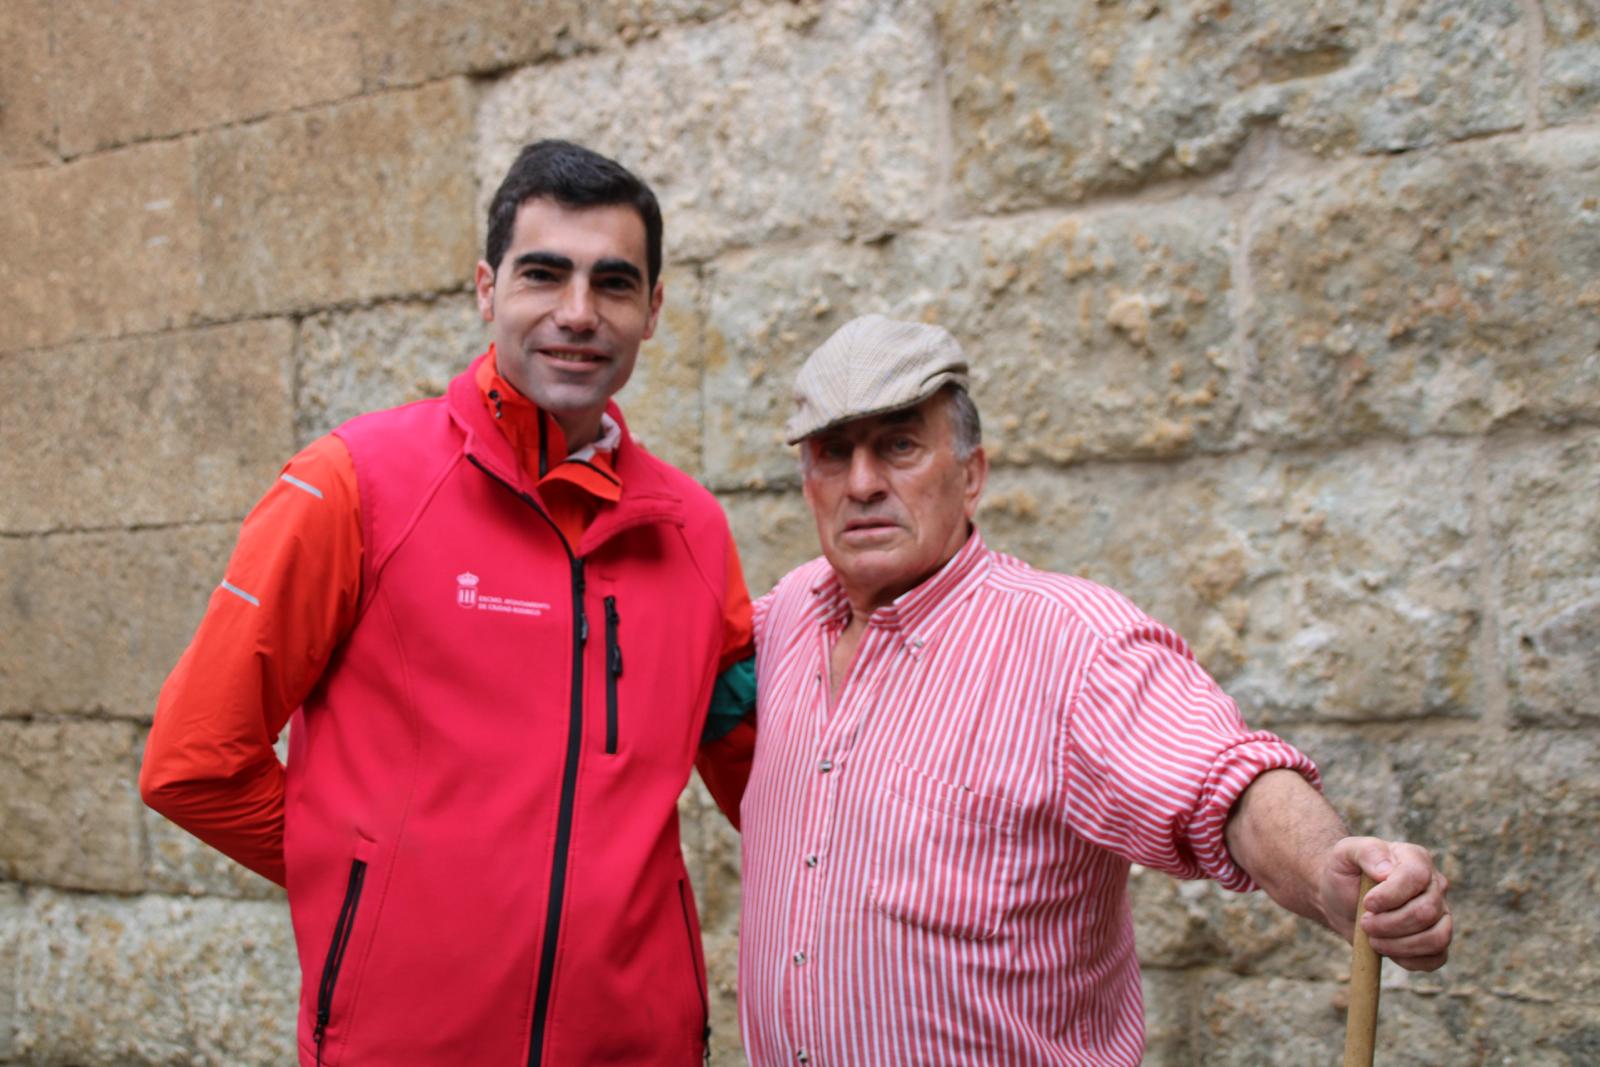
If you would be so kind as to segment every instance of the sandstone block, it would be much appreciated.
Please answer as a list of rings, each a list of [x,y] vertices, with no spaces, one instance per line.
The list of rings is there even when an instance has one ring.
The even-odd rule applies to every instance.
[[[1600,290],[1589,267],[1600,253],[1600,210],[1594,192],[1600,165],[1600,136],[1557,131],[1523,143],[1476,146],[1366,165],[1279,191],[1266,209],[1250,252],[1257,315],[1253,333],[1262,384],[1256,425],[1269,436],[1298,442],[1376,434],[1477,433],[1508,422],[1556,425],[1600,411]]]
[[[758,493],[722,494],[721,498],[739,551],[747,585],[753,597],[759,597],[796,566],[820,554],[814,520],[800,492],[794,490],[784,493]]]
[[[1600,436],[1586,433],[1516,448],[1495,459],[1491,474],[1492,526],[1502,607],[1501,651],[1506,663],[1513,714],[1521,721],[1592,726],[1600,722],[1600,704],[1594,685],[1600,666]]]
[[[286,321],[259,322],[17,355],[0,362],[0,390],[27,418],[7,419],[0,427],[0,450],[12,460],[0,475],[0,530],[25,532],[240,518],[271,482],[292,448],[290,394],[293,329]]]
[[[156,331],[186,324],[198,311],[201,276],[192,148],[187,142],[151,144],[80,160],[64,165],[0,172],[0,201],[8,206],[0,215],[0,291],[7,294],[7,311],[0,319],[0,352],[54,345],[74,339]]]
[[[1592,905],[1600,886],[1600,857],[1593,846],[1595,821],[1600,814],[1600,783],[1593,772],[1600,747],[1591,735],[1569,731],[1516,732],[1489,745],[1477,738],[1413,739],[1392,746],[1393,760],[1406,804],[1401,812],[1402,836],[1429,845],[1452,885],[1450,896],[1456,921],[1456,941],[1448,968],[1431,974],[1409,976],[1408,986],[1420,992],[1485,991],[1493,995],[1536,1002],[1593,1003],[1600,988],[1600,959],[1574,948],[1600,939],[1600,914]]]
[[[302,0],[268,4],[231,0],[196,5],[137,0],[130,3],[86,3],[56,7],[58,90],[55,97],[63,152],[75,155],[112,145],[198,129],[355,94],[361,89],[361,46],[351,5]]]
[[[0,106],[0,169],[43,162],[55,158],[56,132],[50,101],[51,52],[50,48],[51,6],[43,0],[14,0],[0,8]]]
[[[10,880],[72,888],[135,891],[143,888],[139,800],[137,792],[136,724],[122,722],[24,721],[0,720],[0,797],[4,797],[4,816],[0,820],[0,877]]]
[[[695,775],[680,798],[678,805],[684,862],[694,889],[702,930],[708,939],[714,935],[737,935],[739,919],[740,883],[740,840],[738,834],[728,822],[699,778]]]
[[[705,359],[700,281],[695,271],[667,268],[663,274],[665,299],[654,337],[642,346],[632,378],[617,397],[632,434],[656,455],[692,475],[702,478],[702,387]]]
[[[737,1001],[737,976],[738,940],[736,932],[706,934],[704,939],[709,986],[711,1037],[711,1067],[744,1067],[747,1061],[743,1053]]]
[[[444,393],[451,378],[487,347],[487,336],[472,297],[461,292],[431,301],[385,305],[345,312],[324,312],[306,318],[301,325],[298,348],[298,394],[296,400],[296,434],[302,446],[356,415]]]
[[[1481,614],[1472,554],[1471,449],[1444,442],[1301,457],[1249,455],[1171,465],[1092,465],[1063,472],[1002,470],[994,473],[979,520],[990,543],[1048,569],[1081,574],[1119,590],[1184,636],[1252,723],[1409,718],[1424,715],[1477,716],[1482,670],[1476,643]]]
[[[5,640],[0,642],[0,716],[101,712],[149,720],[161,682],[177,661],[220,578],[237,529],[230,523],[171,529],[0,539],[0,603],[4,603]]]
[[[294,1035],[299,976],[287,911],[281,904],[160,897],[108,898],[42,892],[30,894],[19,950],[20,1015],[15,1049],[30,1063],[159,1064],[165,1067],[278,1067],[295,1060]]]
[[[1193,998],[1190,988],[1192,972],[1166,970],[1144,967],[1141,974],[1145,1014],[1145,1067],[1184,1067],[1197,1061],[1192,1048],[1191,1005]]]
[[[1085,5],[1064,0],[1027,4],[942,0],[938,12],[952,106],[956,181],[973,206],[987,211],[1067,200],[1159,179],[1218,169],[1228,163],[1257,124],[1276,123],[1297,143],[1323,153],[1392,151],[1519,126],[1524,121],[1520,69],[1527,45],[1516,0],[1429,0],[1383,8],[1340,0],[1297,5],[1194,2]]]
[[[1542,117],[1553,123],[1576,121],[1593,114],[1600,105],[1600,46],[1595,42],[1600,34],[1600,10],[1584,0],[1542,0],[1540,6],[1543,19],[1544,44],[1540,102]]]
[[[13,883],[0,883],[0,1062],[10,1062],[17,1053],[15,1045],[15,1033],[19,1023],[18,1009],[19,991],[17,983],[18,961],[18,949],[24,926],[26,911],[21,888]]]
[[[1231,442],[1239,404],[1240,375],[1229,313],[1231,222],[1215,203],[1187,201],[1138,210],[993,222],[947,232],[925,231],[870,246],[816,245],[782,257],[747,252],[718,259],[709,270],[706,407],[708,480],[719,486],[793,482],[795,455],[782,444],[794,375],[809,353],[845,321],[871,311],[944,325],[966,346],[974,364],[974,395],[982,411],[990,457],[998,462],[1069,461],[1098,456],[1167,456],[1225,447]]]
[[[205,278],[204,309],[209,316],[228,317],[459,288],[469,279],[476,256],[470,159],[472,91],[456,79],[410,91],[375,95],[202,135],[197,148]]]
[[[669,35],[628,49],[520,71],[488,89],[478,115],[480,207],[485,205],[521,145],[543,136],[567,137],[619,159],[651,183],[662,203],[668,260],[703,258],[723,248],[804,235],[876,235],[904,228],[929,216],[935,191],[937,115],[931,23],[914,9],[850,2],[820,9],[779,7]]]
[[[368,87],[412,84],[458,73],[501,71],[514,66],[558,58],[654,36],[677,23],[707,21],[737,6],[735,0],[635,0],[599,5],[567,0],[542,3],[535,18],[530,18],[526,5],[515,0],[479,0],[468,18],[458,9],[426,0],[369,0],[359,5],[363,29],[363,68]]]

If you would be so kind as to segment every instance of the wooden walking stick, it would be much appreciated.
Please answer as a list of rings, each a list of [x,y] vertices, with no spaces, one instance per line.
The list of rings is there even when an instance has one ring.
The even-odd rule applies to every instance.
[[[1344,1067],[1370,1067],[1373,1063],[1379,994],[1379,982],[1382,960],[1371,946],[1360,922],[1367,893],[1375,883],[1363,873],[1356,910],[1356,922],[1353,941]]]

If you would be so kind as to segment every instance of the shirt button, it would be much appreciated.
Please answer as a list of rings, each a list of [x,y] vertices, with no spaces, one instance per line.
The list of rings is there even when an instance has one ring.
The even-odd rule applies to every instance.
[[[805,866],[809,868],[814,868],[818,866],[819,860],[818,856],[815,854],[810,854],[804,857]]]
[[[808,1063],[810,1058],[806,1050],[800,1049],[796,1051],[795,1056],[796,1060],[801,1063]]]
[[[803,966],[805,963],[807,958],[805,952],[796,952],[793,957],[793,961],[796,966]]]
[[[833,761],[826,759],[822,759],[818,765],[819,773],[826,774],[832,771],[834,767]]]

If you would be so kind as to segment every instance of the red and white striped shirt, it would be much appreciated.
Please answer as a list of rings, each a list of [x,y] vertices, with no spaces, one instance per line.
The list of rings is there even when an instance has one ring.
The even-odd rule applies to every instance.
[[[1040,571],[986,548],[976,532],[942,571],[873,615],[831,712],[827,693],[829,653],[850,616],[849,602],[825,559],[791,571],[755,608],[760,733],[743,805],[743,900],[740,953],[740,1003],[745,1049],[754,1067],[1138,1063],[1143,1049],[1142,999],[1125,883],[1130,861],[1186,878],[1210,877],[1235,890],[1254,888],[1226,851],[1223,830],[1231,805],[1256,775],[1269,768],[1292,767],[1317,784],[1313,763],[1274,734],[1247,731],[1234,704],[1196,663],[1181,639],[1119,595],[1087,580]]]

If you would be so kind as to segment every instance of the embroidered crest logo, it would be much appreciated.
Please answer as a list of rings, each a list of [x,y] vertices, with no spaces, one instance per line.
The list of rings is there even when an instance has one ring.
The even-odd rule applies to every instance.
[[[456,575],[456,602],[463,610],[534,617],[542,616],[550,610],[550,604],[546,602],[494,594],[480,590],[481,578],[469,571]]]
[[[479,577],[469,572],[458,574],[457,579],[458,584],[457,597],[457,604],[463,608],[472,609],[477,604]]]

